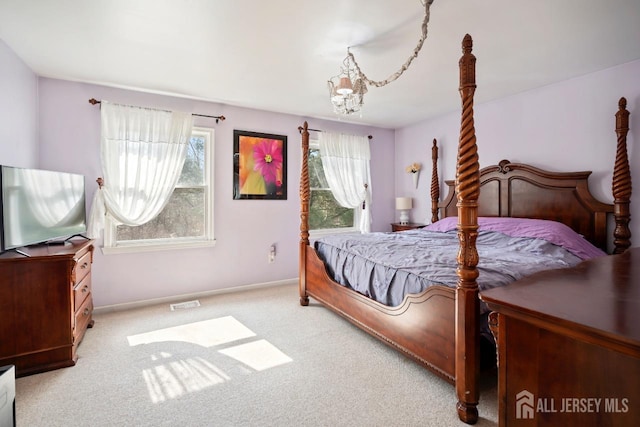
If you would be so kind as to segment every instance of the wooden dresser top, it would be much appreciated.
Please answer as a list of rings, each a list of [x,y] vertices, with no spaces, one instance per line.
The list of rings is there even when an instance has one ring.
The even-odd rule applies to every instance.
[[[5,262],[14,262],[17,260],[27,262],[31,259],[39,259],[45,257],[51,258],[52,257],[56,258],[61,257],[72,258],[78,253],[91,247],[94,241],[82,238],[76,238],[59,245],[49,245],[45,244],[22,247],[18,249],[28,256],[12,251],[8,251],[0,254],[0,263]]]
[[[583,262],[576,267],[540,272],[503,287],[493,289],[482,292],[480,297],[492,310],[535,323],[543,327],[557,327],[575,331],[580,333],[615,341],[638,350],[640,349],[640,248],[630,248],[624,254],[604,256]]]

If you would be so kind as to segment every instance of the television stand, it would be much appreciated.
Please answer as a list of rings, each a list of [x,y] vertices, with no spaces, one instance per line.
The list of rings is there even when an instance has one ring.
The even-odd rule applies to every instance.
[[[72,239],[76,237],[80,237],[86,240],[91,240],[90,238],[85,236],[82,234],[75,234],[67,238],[62,242],[65,242],[70,241]]]
[[[18,377],[75,365],[78,347],[87,329],[93,325],[92,313],[91,270],[94,246],[92,240],[84,241],[79,240],[68,242],[63,246],[51,246],[43,245],[21,248],[21,253],[6,251],[0,257],[0,365],[15,365]]]
[[[30,257],[30,255],[23,251],[17,248],[12,248],[14,249],[9,249],[1,253],[0,254],[1,255],[3,254],[13,252],[11,253],[16,253],[25,257]]]

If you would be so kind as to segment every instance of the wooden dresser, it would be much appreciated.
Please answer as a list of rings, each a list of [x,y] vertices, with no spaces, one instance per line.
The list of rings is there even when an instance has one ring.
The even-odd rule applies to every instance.
[[[499,373],[499,426],[640,426],[640,248],[634,248],[620,255],[605,256],[581,263],[577,267],[539,273],[504,287],[482,292],[481,297],[494,312],[491,316],[492,329],[497,338]]]
[[[79,239],[61,245],[20,248],[29,257],[13,252],[6,252],[0,255],[0,365],[16,365],[16,376],[22,376],[73,365],[77,362],[77,348],[83,337],[87,328],[93,326],[92,314],[93,306],[91,291],[91,269],[93,254],[93,242]]]

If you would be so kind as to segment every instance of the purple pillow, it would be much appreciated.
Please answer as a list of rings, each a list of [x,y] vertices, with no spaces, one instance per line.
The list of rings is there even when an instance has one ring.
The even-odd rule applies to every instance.
[[[544,239],[549,242],[562,247],[584,260],[607,254],[596,247],[569,227],[564,224],[555,221],[523,218],[497,217],[478,217],[479,230],[496,231],[514,237],[524,237]],[[458,217],[446,217],[424,228],[424,230],[445,232],[457,229]]]

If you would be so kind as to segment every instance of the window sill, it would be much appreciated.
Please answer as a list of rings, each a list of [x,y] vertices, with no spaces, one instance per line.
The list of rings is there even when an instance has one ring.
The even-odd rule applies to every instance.
[[[166,242],[161,243],[139,244],[122,245],[114,247],[102,247],[101,249],[103,254],[107,255],[129,253],[137,253],[187,249],[211,247],[215,246],[216,240],[208,240],[206,241],[188,241]]]

